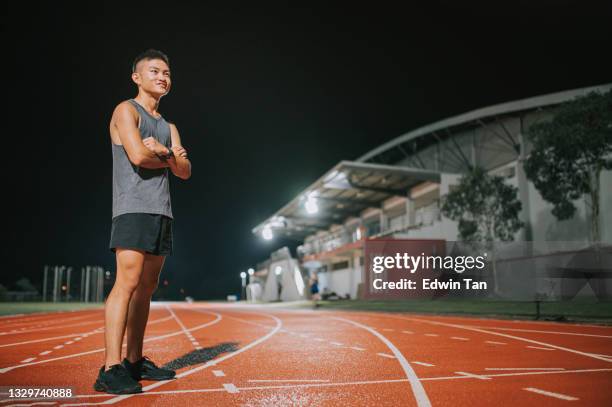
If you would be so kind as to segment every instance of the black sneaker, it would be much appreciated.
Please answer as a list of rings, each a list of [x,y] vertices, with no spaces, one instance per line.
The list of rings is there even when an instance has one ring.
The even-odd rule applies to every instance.
[[[105,371],[105,366],[101,367],[98,377],[94,385],[96,391],[114,394],[125,394],[142,393],[142,388],[139,382],[133,379],[125,367],[120,364],[115,364],[107,371]]]
[[[122,363],[125,368],[130,372],[131,376],[134,380],[139,380],[143,379],[150,380],[166,380],[173,379],[177,375],[175,371],[158,367],[145,355],[140,361],[133,363],[129,362],[127,358],[124,359]]]

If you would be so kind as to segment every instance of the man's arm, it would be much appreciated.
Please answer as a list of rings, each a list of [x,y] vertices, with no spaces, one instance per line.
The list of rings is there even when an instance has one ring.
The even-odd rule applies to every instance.
[[[154,152],[149,150],[143,143],[138,127],[138,119],[133,110],[134,108],[127,102],[123,102],[116,107],[114,114],[115,122],[121,142],[126,152],[129,159],[134,165],[145,168],[153,169],[169,167],[169,163],[162,161]]]
[[[180,137],[177,129],[174,124],[170,123],[171,136],[173,156],[167,160],[169,167],[173,174],[182,179],[186,180],[191,177],[191,163],[187,157],[187,152],[182,146]]]

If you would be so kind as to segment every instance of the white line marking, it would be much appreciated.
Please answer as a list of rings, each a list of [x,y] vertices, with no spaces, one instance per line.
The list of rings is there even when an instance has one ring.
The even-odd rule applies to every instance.
[[[409,334],[414,334],[412,333],[414,332],[405,330],[403,331],[402,332],[402,333]]]
[[[364,348],[352,346],[352,347],[349,348],[359,351],[365,351],[365,349]]]
[[[464,341],[468,341],[469,340],[468,338],[460,337],[453,336],[453,337],[450,338],[452,339]]]
[[[192,335],[188,330],[187,328],[177,316],[171,308],[166,304],[165,307],[179,325],[187,337],[192,341],[192,345],[196,345],[193,342],[195,340]]]
[[[366,330],[375,336],[385,344],[393,353],[402,367],[409,382],[418,406],[421,407],[431,407],[430,401],[418,377],[408,362],[396,346],[384,336],[372,328],[370,327],[348,319],[337,317],[331,317],[334,319],[340,320]]]
[[[432,367],[436,365],[434,365],[429,363],[416,361],[412,361],[411,363],[420,365],[428,367]]]
[[[543,347],[531,346],[525,346],[528,348],[536,349],[541,350],[554,351],[555,349]]]
[[[465,376],[478,379],[481,380],[488,380],[492,379],[489,377],[475,374],[459,371],[458,371],[454,373],[463,376]]]
[[[338,346],[343,346],[343,344],[338,342],[329,342],[332,344]]]
[[[83,334],[75,333],[67,335],[58,336],[40,339],[13,343],[6,344],[0,345],[0,348],[5,347],[15,346],[28,344],[41,342],[53,340],[57,339],[72,338],[80,335],[86,337],[91,335],[98,334],[103,332],[103,326],[94,330]],[[172,319],[172,316],[162,318],[158,319],[148,322],[147,326],[150,325],[168,320],[168,319]]]
[[[384,353],[378,353],[376,354],[383,357],[395,359],[395,356]]]
[[[69,341],[64,343],[67,345],[69,345],[74,343],[74,341]]]
[[[530,387],[522,389],[524,390],[535,393],[543,395],[560,399],[568,401],[575,401],[580,399],[578,398],[558,393],[551,392],[535,388]]]
[[[497,345],[507,345],[507,343],[502,342],[490,341],[486,340],[488,341],[485,341],[485,343]]]
[[[425,336],[433,337],[437,337],[439,336],[438,334],[434,334],[428,333],[429,334],[425,334]]]
[[[563,368],[485,368],[485,370],[492,371],[517,371],[515,370],[523,371],[527,371],[531,370],[538,371],[553,371],[566,370]]]
[[[271,314],[262,314],[272,318],[276,321],[276,325],[270,332],[245,346],[233,352],[225,354],[224,356],[209,361],[195,368],[184,371],[176,375],[175,379],[179,379],[186,376],[196,373],[209,367],[214,366],[226,360],[242,353],[262,342],[267,340],[281,329],[282,325],[282,320]],[[113,404],[119,401],[135,396],[134,394],[113,397],[112,399],[99,403],[87,403],[65,404],[61,405],[66,407],[73,406],[107,404]],[[174,380],[163,380],[141,388],[141,389],[149,394],[153,394],[147,391],[156,388]],[[142,395],[146,393],[138,393]]]
[[[313,338],[314,340],[319,342],[323,342],[326,341],[322,338]]]
[[[11,370],[28,366],[60,360],[64,359],[77,357],[81,356],[105,351],[105,348],[100,348],[90,351],[82,352],[44,360],[21,365],[17,365],[4,368],[0,368],[0,373],[5,373]],[[214,312],[202,311],[208,313],[215,315],[216,317],[215,319],[209,322],[197,326],[189,329],[192,332],[215,324],[219,322],[222,318],[220,314]],[[183,334],[182,330],[158,336],[147,338],[142,342],[147,342],[154,341]],[[125,342],[122,347],[126,347]]]
[[[58,345],[53,348],[55,349],[59,349],[63,348],[64,345]]]
[[[505,331],[522,332],[541,333],[559,335],[585,336],[589,337],[612,338],[612,335],[607,335],[589,334],[583,333],[565,332],[555,331],[537,330],[525,329],[509,328],[495,327],[473,326],[479,328],[485,328],[498,330]]]
[[[387,314],[383,314],[387,317],[419,322],[430,324],[456,328],[494,335],[513,339],[544,346],[572,353],[607,362],[612,362],[612,360],[584,352],[573,349],[550,344],[512,335],[495,332],[477,328],[473,328],[469,326],[460,325],[428,320],[415,318],[405,317]]]
[[[213,370],[212,373],[217,377],[221,377],[225,376],[225,373],[221,370]]]
[[[226,390],[229,393],[239,393],[239,391],[237,387],[232,383],[226,383],[222,385]]]
[[[39,355],[46,355],[52,352],[53,351],[48,351],[50,350],[39,353]]]
[[[383,384],[385,383],[401,383],[408,382],[408,379],[393,379],[373,381],[342,382],[328,383],[299,384],[293,385],[271,386],[245,387],[237,388],[242,391],[249,390],[284,389],[291,388],[326,387],[353,385]],[[134,396],[140,397],[154,395],[177,394],[199,393],[210,392],[225,392],[225,388],[207,388],[203,389],[177,390],[157,391],[135,394]],[[497,374],[487,375],[487,377],[496,377],[543,374],[570,373],[611,372],[612,369],[583,369],[585,370],[562,371],[536,372],[531,372],[504,374]],[[446,377],[437,377],[421,378],[420,381],[435,381],[446,380],[471,379],[467,376],[450,376]],[[75,398],[103,398],[112,397],[111,395],[97,393],[95,394],[79,394],[72,396]],[[0,403],[9,402],[14,402],[14,399],[2,399]],[[40,400],[49,400],[42,398],[30,398],[29,401]],[[80,405],[91,405],[91,403],[84,403]],[[101,403],[93,403],[94,404],[103,404]]]
[[[26,359],[20,362],[23,363],[27,363],[32,361],[36,359],[36,357],[33,357]]]
[[[254,379],[252,380],[248,380],[248,382],[309,382],[324,383],[328,383],[329,381],[330,380],[314,379]]]
[[[88,325],[92,325],[90,324],[105,322],[102,320],[94,320],[96,321],[83,322],[65,325],[59,326],[48,326],[43,328],[39,328],[26,330],[15,330],[4,334],[13,334],[20,333],[18,334],[27,333],[45,331],[55,329],[60,329],[77,326]]]

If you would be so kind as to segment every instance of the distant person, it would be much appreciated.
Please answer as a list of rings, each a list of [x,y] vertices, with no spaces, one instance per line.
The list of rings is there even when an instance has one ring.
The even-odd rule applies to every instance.
[[[184,180],[191,177],[191,166],[175,125],[166,121],[158,111],[160,99],[170,91],[171,79],[168,56],[158,50],[147,50],[134,60],[131,77],[138,88],[138,95],[117,105],[110,121],[110,132],[113,166],[113,197],[110,248],[116,255],[117,270],[115,283],[105,303],[105,365],[100,368],[94,390],[115,394],[139,393],[143,390],[138,380],[167,380],[175,377],[175,371],[156,366],[151,359],[143,355],[143,341],[152,295],[157,287],[160,273],[166,256],[172,254],[172,215],[169,184],[169,172]],[[127,333],[127,356],[121,361],[123,334]]]
[[[321,300],[321,297],[319,291],[318,281],[318,277],[316,273],[312,273],[311,276],[310,281],[310,285],[311,299],[315,302],[315,306],[317,305],[316,302]]]

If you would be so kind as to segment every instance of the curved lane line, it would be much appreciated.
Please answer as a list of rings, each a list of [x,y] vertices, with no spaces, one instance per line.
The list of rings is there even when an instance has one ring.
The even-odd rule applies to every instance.
[[[403,369],[409,382],[418,406],[421,407],[431,407],[430,401],[419,379],[407,360],[395,345],[384,336],[372,328],[370,327],[351,320],[339,317],[330,317],[330,318],[346,322],[368,331],[379,339],[391,350]]]

